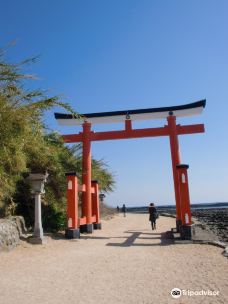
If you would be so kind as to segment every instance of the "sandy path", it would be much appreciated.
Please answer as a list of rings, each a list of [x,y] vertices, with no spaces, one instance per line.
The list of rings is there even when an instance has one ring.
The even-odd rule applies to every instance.
[[[123,219],[122,214],[109,221],[103,221],[103,230],[95,231],[93,235],[83,235],[80,240],[55,240],[48,238],[48,244],[42,247],[38,245],[34,246],[24,243],[11,253],[0,253],[0,304],[53,304],[66,303],[88,304],[92,303],[107,304],[127,303],[131,304],[193,303],[228,303],[228,260],[221,255],[222,249],[207,245],[189,245],[161,243],[160,234],[174,226],[174,220],[170,218],[159,217],[158,224],[159,228],[155,232],[151,230],[147,215],[139,215],[129,214]],[[216,290],[220,291],[220,296],[183,296],[178,299],[173,299],[170,294],[170,290],[175,287],[192,290]]]

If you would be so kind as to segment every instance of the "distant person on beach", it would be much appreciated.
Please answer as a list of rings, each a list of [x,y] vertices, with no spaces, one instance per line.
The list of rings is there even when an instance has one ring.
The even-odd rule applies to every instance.
[[[120,209],[118,205],[117,207],[117,211],[119,214],[119,209]]]
[[[126,208],[125,204],[123,204],[122,209],[122,211],[124,215],[125,218],[126,216]]]
[[[156,229],[156,224],[157,214],[157,210],[154,204],[155,203],[150,203],[149,208],[149,220],[151,223],[152,230]]]

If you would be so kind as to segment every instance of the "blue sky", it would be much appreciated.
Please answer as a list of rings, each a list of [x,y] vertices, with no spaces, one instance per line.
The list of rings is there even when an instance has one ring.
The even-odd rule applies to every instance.
[[[39,79],[32,85],[47,90],[52,94],[61,94],[64,101],[69,102],[79,113],[98,112],[131,109],[179,105],[207,98],[207,104],[203,115],[193,118],[184,118],[178,121],[180,124],[205,123],[206,134],[180,136],[182,162],[189,164],[189,175],[191,203],[204,202],[228,201],[228,165],[227,161],[228,149],[228,88],[228,20],[227,16],[228,2],[220,0],[183,1],[147,0],[97,0],[35,1],[1,1],[0,24],[0,39],[2,48],[14,39],[18,42],[9,52],[7,56],[12,62],[36,55],[40,55],[40,61],[27,70],[38,75]],[[111,141],[93,143],[93,157],[104,158],[110,169],[116,175],[116,191],[106,197],[106,201],[113,206],[124,203],[128,205],[144,205],[151,201],[161,204],[174,203],[174,195],[169,144],[168,138],[149,138],[133,140]],[[47,125],[63,134],[78,132],[80,128],[65,128],[57,126],[51,110],[45,117]],[[135,127],[162,126],[167,122],[162,120],[142,123],[137,123]],[[123,125],[94,126],[95,130],[120,129]]]

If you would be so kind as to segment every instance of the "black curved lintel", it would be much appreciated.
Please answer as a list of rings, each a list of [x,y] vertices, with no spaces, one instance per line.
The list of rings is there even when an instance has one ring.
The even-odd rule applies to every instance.
[[[109,117],[114,116],[140,114],[152,113],[161,112],[171,112],[180,110],[184,110],[202,107],[205,108],[206,104],[206,99],[201,100],[196,102],[183,105],[167,107],[152,108],[142,109],[131,110],[117,111],[107,112],[91,113],[81,114],[82,117],[87,118]],[[75,117],[71,114],[54,113],[56,119],[75,119]]]

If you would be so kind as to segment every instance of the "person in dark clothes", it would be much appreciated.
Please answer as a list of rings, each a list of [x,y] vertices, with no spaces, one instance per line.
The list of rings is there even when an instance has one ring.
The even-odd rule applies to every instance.
[[[124,215],[125,218],[126,216],[126,208],[125,204],[123,204],[122,209],[122,211]]]
[[[120,209],[118,205],[117,207],[117,211],[119,214],[119,209]]]
[[[149,208],[149,221],[151,221],[151,224],[152,230],[156,229],[156,224],[157,214],[157,210],[155,206],[154,207],[154,203],[150,203]]]

